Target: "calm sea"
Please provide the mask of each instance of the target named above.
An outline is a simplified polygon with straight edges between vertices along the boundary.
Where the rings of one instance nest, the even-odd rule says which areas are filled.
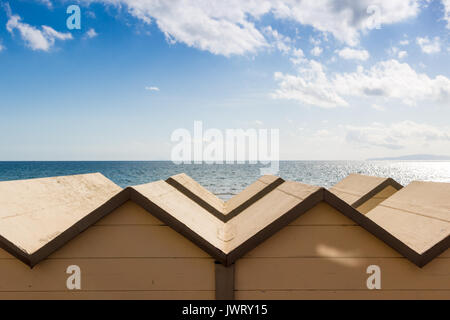
[[[101,173],[122,187],[141,184],[167,178],[172,175],[184,172],[204,186],[222,198],[226,199],[239,192],[259,177],[261,165],[240,164],[224,165],[211,165],[207,164],[195,165],[177,165],[169,161],[145,161],[139,162],[125,161],[123,162],[0,162],[0,180],[13,180],[97,172]],[[309,184],[327,187],[331,186],[351,173],[359,173],[384,177],[392,177],[404,186],[413,180],[421,180],[443,182],[450,182],[450,162],[438,161],[429,162],[425,161],[281,161],[278,175],[287,180],[293,180]]]

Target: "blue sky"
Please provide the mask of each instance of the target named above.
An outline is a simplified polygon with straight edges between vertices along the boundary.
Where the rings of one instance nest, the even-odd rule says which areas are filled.
[[[178,128],[193,130],[194,120],[202,120],[205,128],[279,128],[281,159],[361,159],[419,153],[450,154],[450,0],[442,0],[284,1],[220,1],[88,0],[76,1],[54,0],[1,0],[0,23],[0,160],[161,160],[170,158],[171,133]],[[81,5],[81,30],[68,30],[66,8],[72,4]]]

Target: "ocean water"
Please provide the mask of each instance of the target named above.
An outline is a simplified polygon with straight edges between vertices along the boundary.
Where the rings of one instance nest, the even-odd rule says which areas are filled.
[[[104,161],[88,162],[0,162],[0,181],[36,178],[99,172],[107,177],[122,187],[141,184],[167,178],[172,175],[184,172],[221,198],[226,199],[238,193],[260,177],[261,165],[245,164],[199,164],[177,165],[169,161],[118,161],[110,162]],[[404,185],[414,180],[445,182],[450,182],[450,161],[281,161],[278,175],[287,180],[292,180],[319,186],[330,187],[351,173],[359,173],[383,177],[390,177]]]

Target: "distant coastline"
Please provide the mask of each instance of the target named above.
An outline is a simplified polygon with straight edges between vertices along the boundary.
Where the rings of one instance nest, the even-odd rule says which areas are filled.
[[[438,155],[418,154],[416,155],[410,155],[395,157],[374,158],[370,158],[366,160],[369,161],[392,161],[396,160],[413,161],[441,161],[450,160],[450,156]]]

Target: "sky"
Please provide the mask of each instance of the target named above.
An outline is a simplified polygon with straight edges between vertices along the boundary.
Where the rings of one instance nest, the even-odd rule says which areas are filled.
[[[193,131],[194,121],[202,121],[204,129],[280,129],[280,158],[287,160],[362,160],[375,157],[392,157],[413,154],[450,155],[450,0],[247,0],[177,0],[169,1],[147,0],[0,0],[0,160],[168,160],[174,145],[170,135],[180,127]],[[80,5],[81,29],[68,29],[66,22],[70,15],[65,11],[72,4]]]

